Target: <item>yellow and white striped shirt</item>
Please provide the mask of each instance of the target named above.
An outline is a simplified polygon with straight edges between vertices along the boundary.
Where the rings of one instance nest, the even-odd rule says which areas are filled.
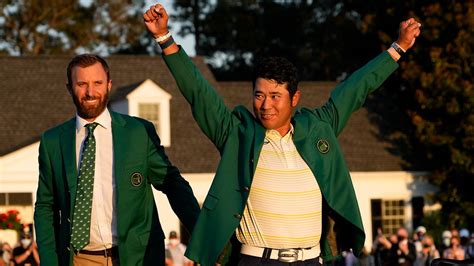
[[[315,177],[306,163],[299,154],[293,142],[293,128],[283,137],[275,130],[267,130],[262,150],[258,162],[246,207],[239,226],[236,231],[237,238],[241,243],[252,246],[278,249],[289,248],[307,248],[319,245],[322,225],[322,196]]]

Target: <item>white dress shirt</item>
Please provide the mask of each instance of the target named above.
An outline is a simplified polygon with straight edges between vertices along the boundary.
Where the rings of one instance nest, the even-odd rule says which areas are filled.
[[[88,250],[102,250],[117,245],[116,213],[115,208],[115,181],[113,167],[113,144],[111,122],[111,117],[107,108],[93,121],[99,124],[94,131],[94,136],[96,140],[96,156],[92,207],[90,235],[90,243],[83,249]],[[80,168],[80,162],[81,154],[86,136],[86,130],[85,125],[90,123],[76,114],[76,155],[77,169]]]

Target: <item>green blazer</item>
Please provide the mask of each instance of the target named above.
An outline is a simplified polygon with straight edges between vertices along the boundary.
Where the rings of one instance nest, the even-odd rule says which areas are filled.
[[[142,119],[111,112],[112,124],[114,172],[116,185],[116,207],[119,257],[121,265],[164,265],[164,234],[161,228],[153,195],[151,185],[166,194],[172,208],[188,230],[192,231],[199,212],[199,206],[187,181],[182,178],[177,168],[172,165],[168,159],[152,124]],[[76,159],[76,119],[74,118],[45,132],[41,138],[39,153],[39,182],[35,207],[34,219],[41,264],[50,266],[55,265],[71,265],[73,254],[70,244],[71,223],[76,194],[76,187],[78,174]],[[141,173],[142,180],[131,177],[135,173]]]
[[[186,252],[186,256],[202,265],[214,265],[231,239],[235,240],[234,233],[239,224],[244,210],[263,143],[265,130],[249,111],[245,107],[239,106],[232,110],[226,107],[222,99],[202,76],[181,48],[178,53],[166,56],[164,58],[182,93],[191,106],[194,117],[201,129],[220,151],[221,158],[216,174],[203,206]],[[383,53],[354,73],[344,82],[339,84],[332,92],[329,101],[322,107],[315,109],[302,108],[296,111],[292,119],[294,130],[294,143],[299,153],[311,169],[321,190],[323,197],[323,234],[321,240],[322,257],[326,260],[331,259],[342,251],[351,248],[358,254],[361,250],[366,239],[356,197],[349,172],[338,143],[337,137],[343,129],[351,113],[361,107],[369,93],[379,87],[383,82],[398,66],[387,52]],[[240,251],[234,244],[234,254]]]

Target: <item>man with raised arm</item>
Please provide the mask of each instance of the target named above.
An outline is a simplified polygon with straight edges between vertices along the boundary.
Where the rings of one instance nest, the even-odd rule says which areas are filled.
[[[205,200],[186,252],[189,258],[204,265],[213,265],[217,262],[244,265],[320,265],[322,260],[331,260],[345,250],[351,250],[358,255],[364,246],[365,235],[351,178],[337,140],[351,114],[362,106],[368,94],[378,88],[398,66],[397,61],[412,46],[420,32],[420,24],[412,18],[400,23],[399,37],[392,46],[353,74],[333,90],[327,104],[315,109],[295,109],[301,96],[297,86],[297,69],[284,58],[266,58],[258,64],[253,82],[253,114],[242,105],[230,110],[193,64],[182,48],[176,44],[168,30],[168,14],[160,4],[151,7],[144,15],[145,25],[162,49],[164,58],[182,93],[191,106],[194,117],[199,126],[220,152],[221,158],[213,183]]]

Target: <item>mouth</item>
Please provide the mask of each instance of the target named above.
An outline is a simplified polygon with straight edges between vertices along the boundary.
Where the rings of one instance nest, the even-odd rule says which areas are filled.
[[[261,114],[260,116],[261,120],[270,120],[275,117],[275,114]]]
[[[97,98],[94,98],[90,99],[84,99],[83,98],[82,103],[88,105],[93,105],[98,103],[99,101],[99,99]]]

